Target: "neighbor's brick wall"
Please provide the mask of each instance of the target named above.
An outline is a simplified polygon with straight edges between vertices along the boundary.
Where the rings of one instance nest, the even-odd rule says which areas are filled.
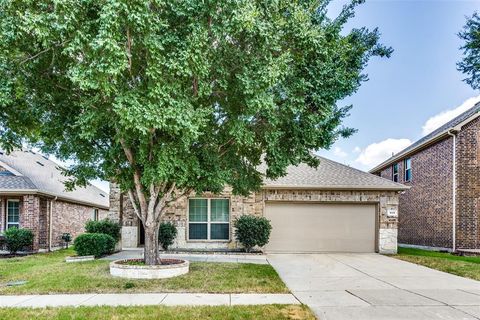
[[[480,118],[477,119],[465,125],[457,135],[457,164],[456,168],[457,172],[457,229],[456,227],[457,248],[480,248],[480,221],[479,217],[480,213]]]
[[[48,210],[49,208],[48,199],[44,198],[40,198],[40,202],[39,219],[38,236],[39,240],[39,248],[48,248],[49,232],[49,227],[48,229],[49,221],[49,217]]]
[[[39,214],[40,210],[40,197],[33,195],[24,195],[20,207],[20,227],[23,228],[30,229],[34,234],[34,239],[32,249],[38,251],[40,242],[39,236],[40,224]]]
[[[393,170],[392,166],[390,166],[385,169],[381,171],[379,175],[383,178],[390,180],[393,180],[393,175],[392,177]],[[399,180],[401,175],[399,170]],[[399,169],[400,171],[400,168]]]
[[[412,188],[400,195],[398,243],[426,246],[452,248],[452,185],[453,181],[452,166],[452,148],[453,138],[447,138],[411,156],[412,170],[412,179],[409,183],[404,180],[404,159],[399,160],[399,182]],[[392,180],[392,165],[379,172],[382,177]]]
[[[53,223],[52,228],[52,247],[59,247],[63,245],[61,238],[62,234],[66,232],[71,233],[73,237],[85,232],[84,227],[86,222],[92,218],[93,207],[58,200],[53,202],[48,198],[41,197],[34,195],[24,195],[19,197],[9,196],[0,197],[0,231],[5,230],[6,214],[6,207],[7,199],[20,199],[20,227],[32,230],[34,234],[34,239],[33,250],[48,249],[49,233],[50,203],[53,203],[52,219]],[[99,219],[105,219],[108,215],[108,210],[99,209]]]
[[[52,219],[53,223],[52,230],[52,247],[58,247],[63,245],[62,237],[63,233],[70,233],[73,239],[80,234],[85,232],[85,223],[92,218],[93,207],[58,200],[52,202],[53,206]],[[99,209],[99,220],[107,218],[108,214],[108,210]]]

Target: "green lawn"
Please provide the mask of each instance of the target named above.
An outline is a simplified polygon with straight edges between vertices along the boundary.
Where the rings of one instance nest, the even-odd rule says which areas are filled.
[[[225,320],[230,319],[234,320],[241,319],[284,320],[288,319],[295,320],[314,320],[315,318],[311,311],[305,306],[295,305],[266,305],[261,306],[201,307],[172,307],[158,306],[126,307],[79,307],[35,309],[4,308],[0,308],[0,319],[33,319],[37,320],[58,319],[87,319],[91,320],[98,319],[148,319],[177,320],[212,319]]]
[[[269,265],[244,264],[232,263],[216,263],[194,262],[190,264],[190,272],[186,275],[169,279],[151,280],[134,280],[111,277],[109,273],[109,261],[99,260],[76,263],[64,263],[65,257],[75,253],[69,249],[51,253],[39,254],[18,258],[0,259],[0,294],[34,294],[67,293],[157,292],[199,292],[222,293],[246,293],[250,292],[267,293],[286,293],[288,290],[274,269]],[[5,287],[4,283],[16,280],[28,280],[27,284],[14,287]]]
[[[411,262],[452,274],[477,280],[480,280],[480,257],[468,257],[458,256],[447,253],[408,248],[399,248],[398,253],[395,257],[399,259]]]

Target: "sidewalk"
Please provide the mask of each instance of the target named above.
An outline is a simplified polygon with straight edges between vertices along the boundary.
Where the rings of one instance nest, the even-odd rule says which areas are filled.
[[[0,296],[0,307],[32,307],[36,308],[74,306],[141,306],[152,305],[175,306],[199,306],[204,305],[213,306],[228,305],[226,306],[239,305],[285,304],[301,304],[292,294],[208,294],[186,293],[140,293],[138,294],[70,294],[38,295]]]
[[[227,254],[189,253],[167,253],[169,254],[160,253],[161,258],[174,258],[181,259],[198,262],[215,262],[238,263],[268,264],[266,255],[257,255],[235,254]],[[131,249],[127,250],[123,250],[117,253],[107,256],[101,259],[108,260],[131,259],[138,259],[143,258],[143,249]]]

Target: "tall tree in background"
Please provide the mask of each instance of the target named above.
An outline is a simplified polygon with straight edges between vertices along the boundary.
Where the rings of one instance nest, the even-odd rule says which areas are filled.
[[[468,76],[465,80],[473,89],[480,89],[480,16],[476,11],[472,16],[467,18],[467,21],[463,29],[459,34],[459,37],[466,43],[461,47],[464,55],[462,60],[457,65],[459,70]]]
[[[287,166],[302,163],[317,166],[319,161],[309,152],[330,146],[340,136],[349,136],[354,130],[340,126],[350,107],[338,108],[335,103],[355,92],[367,77],[362,71],[372,56],[389,56],[392,50],[379,44],[379,33],[362,28],[346,32],[342,30],[360,0],[347,5],[335,19],[327,18],[327,1],[287,0],[264,1],[240,0],[193,0],[175,1],[95,0],[17,1],[0,1],[0,144],[9,150],[25,140],[38,143],[42,150],[64,160],[73,159],[77,163],[68,170],[70,188],[96,178],[114,181],[127,193],[145,229],[145,264],[159,264],[157,232],[165,209],[192,192],[221,191],[226,184],[232,186],[235,194],[246,194],[260,187],[264,176],[274,179],[285,174]],[[258,172],[257,167],[263,160],[269,168],[265,172]]]

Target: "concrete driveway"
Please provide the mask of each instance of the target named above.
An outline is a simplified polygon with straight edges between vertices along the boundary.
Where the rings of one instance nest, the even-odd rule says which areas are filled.
[[[480,319],[480,282],[456,276],[377,254],[271,254],[266,257],[296,297],[313,310],[319,319],[366,319],[370,320],[383,319],[450,319],[454,320],[467,319]]]

